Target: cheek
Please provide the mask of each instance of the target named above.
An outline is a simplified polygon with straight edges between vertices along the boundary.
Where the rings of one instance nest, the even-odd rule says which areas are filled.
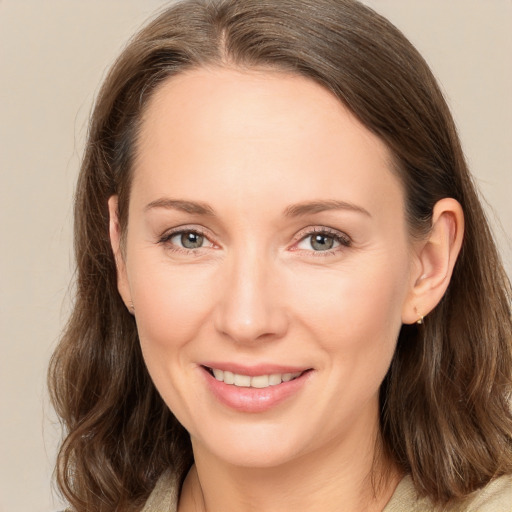
[[[143,351],[146,355],[150,351],[160,353],[164,351],[169,353],[184,345],[195,337],[211,307],[210,290],[204,285],[212,281],[207,271],[193,271],[177,268],[160,261],[146,262],[142,265],[135,260],[130,285],[136,310],[137,325]]]
[[[301,312],[298,316],[306,325],[308,330],[316,333],[316,339],[320,340],[326,351],[345,360],[349,358],[361,358],[367,360],[374,354],[376,358],[383,357],[387,359],[392,356],[401,324],[402,307],[407,291],[407,261],[398,262],[388,255],[382,255],[381,257],[363,258],[354,266],[345,268],[337,272],[317,273],[309,278],[305,276],[299,288],[297,281],[291,296],[300,297],[297,307]]]
[[[208,277],[200,272],[185,272],[181,269],[172,268],[166,262],[146,261],[141,266],[134,261],[132,277],[130,284],[136,311],[137,328],[144,360],[152,380],[168,406],[183,424],[190,425],[190,419],[193,415],[193,404],[198,402],[202,397],[194,395],[196,387],[190,385],[197,377],[196,366],[192,363],[194,344],[189,342],[197,339],[209,313],[211,301],[208,290],[203,285],[208,282]]]

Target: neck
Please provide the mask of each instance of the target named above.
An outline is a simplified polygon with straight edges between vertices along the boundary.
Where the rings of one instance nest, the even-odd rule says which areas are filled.
[[[252,468],[235,466],[220,460],[193,442],[196,462],[185,481],[180,499],[179,512],[275,512],[285,510],[303,511],[318,510],[325,512],[381,512],[389,500],[400,478],[398,469],[380,454],[379,443],[376,435],[365,444],[351,444],[348,439],[341,443],[334,441],[321,449],[271,468]]]

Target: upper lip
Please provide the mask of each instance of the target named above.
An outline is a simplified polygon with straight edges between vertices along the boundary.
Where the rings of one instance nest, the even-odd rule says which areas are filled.
[[[251,376],[291,373],[303,372],[312,368],[309,367],[301,366],[292,366],[276,364],[271,364],[263,363],[249,366],[232,362],[203,362],[199,365],[211,369],[216,369],[224,371],[229,371],[236,374]]]

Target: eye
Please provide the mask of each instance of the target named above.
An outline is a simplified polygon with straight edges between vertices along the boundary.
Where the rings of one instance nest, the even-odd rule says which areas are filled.
[[[309,241],[308,242],[312,248],[316,251],[322,251],[329,250],[340,244],[336,241],[333,236],[324,234],[315,234],[308,237]]]
[[[205,240],[204,236],[196,232],[189,231],[187,232],[177,233],[168,240],[175,245],[177,245],[187,249],[197,249],[203,246]]]
[[[170,249],[177,252],[182,251],[195,251],[201,249],[214,247],[214,245],[208,237],[201,232],[195,229],[178,229],[167,233],[160,238],[158,242]]]
[[[325,228],[317,229],[312,232],[305,234],[296,246],[297,249],[318,252],[334,251],[342,246],[348,247],[350,245],[350,241],[349,237],[339,232],[329,230]]]

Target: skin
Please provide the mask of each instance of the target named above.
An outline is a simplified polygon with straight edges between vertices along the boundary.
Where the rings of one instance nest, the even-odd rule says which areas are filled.
[[[168,80],[154,94],[144,114],[134,173],[125,246],[121,248],[121,228],[117,220],[117,197],[110,198],[112,244],[118,265],[119,290],[127,305],[133,304],[142,350],[150,375],[166,403],[190,433],[196,462],[184,484],[178,510],[239,511],[315,510],[332,511],[382,510],[401,476],[390,460],[378,459],[377,468],[388,476],[375,494],[370,477],[378,441],[378,391],[392,358],[401,323],[412,323],[435,307],[446,289],[462,238],[463,215],[454,199],[440,200],[434,212],[432,233],[424,240],[412,242],[405,219],[403,189],[392,169],[391,156],[383,142],[371,133],[327,90],[304,78],[271,71],[213,68],[193,70]],[[261,412],[239,411],[218,401],[205,383],[204,361],[220,361],[245,365],[289,365],[310,370],[300,388],[285,400]],[[181,234],[193,231],[204,237],[202,247],[183,249]],[[324,232],[323,243],[334,246],[325,251],[312,244],[314,231]],[[191,209],[190,202],[207,205],[207,212]],[[323,202],[323,207],[303,208],[312,201]]]

